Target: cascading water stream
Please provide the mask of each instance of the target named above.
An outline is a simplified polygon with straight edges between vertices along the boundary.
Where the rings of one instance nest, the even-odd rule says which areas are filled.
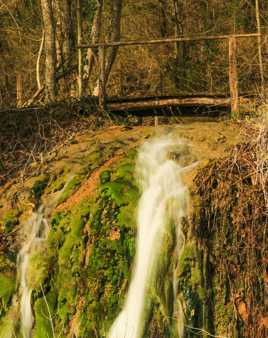
[[[34,317],[31,304],[31,298],[32,290],[28,282],[28,276],[30,260],[31,256],[39,250],[47,239],[49,228],[46,217],[57,203],[59,197],[73,177],[74,176],[70,174],[62,189],[54,194],[46,205],[41,205],[36,212],[33,213],[28,221],[24,225],[22,230],[25,237],[25,240],[18,255],[17,262],[17,266],[19,285],[20,309],[20,325],[23,338],[31,338],[34,321]]]
[[[171,158],[172,153],[178,146],[182,146],[183,142],[175,140],[171,138],[158,138],[144,144],[139,152],[137,164],[137,176],[141,184],[142,192],[138,208],[138,226],[136,254],[134,268],[130,285],[125,303],[122,311],[117,318],[111,328],[108,337],[111,338],[141,338],[143,334],[145,318],[146,297],[150,286],[154,281],[157,262],[161,251],[161,247],[165,232],[168,224],[174,223],[177,243],[176,247],[178,252],[182,249],[184,243],[184,239],[181,227],[181,218],[187,214],[187,190],[182,181],[181,174],[184,169],[176,161]],[[183,316],[180,304],[175,304],[177,320],[177,337],[183,336]],[[177,290],[174,286],[174,294]]]
[[[32,291],[28,284],[27,278],[29,266],[30,258],[32,254],[38,250],[47,237],[48,229],[48,225],[46,220],[44,216],[44,212],[43,207],[40,207],[37,212],[35,212],[25,226],[25,230],[27,231],[27,236],[25,241],[19,253],[18,258],[19,284],[20,300],[21,328],[23,338],[30,338],[34,320],[31,304],[31,295]]]

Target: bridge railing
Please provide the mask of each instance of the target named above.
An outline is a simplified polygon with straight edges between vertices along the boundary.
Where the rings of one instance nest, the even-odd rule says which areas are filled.
[[[251,94],[257,93],[260,78],[259,73],[257,40],[260,36],[259,32],[244,34],[201,36],[158,39],[143,41],[124,41],[83,45],[77,46],[81,49],[91,49],[98,52],[98,71],[96,75],[99,85],[98,92],[100,109],[106,109],[107,102],[111,96],[123,97],[144,96],[172,96],[195,95],[216,97],[220,95],[230,98],[230,104],[232,112],[239,111],[239,96],[244,92]],[[113,48],[118,48],[117,57],[109,77],[105,76],[107,51]],[[178,49],[182,50],[188,47],[188,59],[184,61],[184,56]],[[191,84],[187,83],[187,77],[191,76]],[[246,39],[251,43],[240,43]],[[217,50],[219,54],[210,51]],[[247,58],[242,57],[246,54]],[[153,71],[149,72],[151,67]],[[205,58],[200,60],[197,58]]]

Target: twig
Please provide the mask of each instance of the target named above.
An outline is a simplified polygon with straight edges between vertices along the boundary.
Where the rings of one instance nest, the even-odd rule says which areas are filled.
[[[47,301],[43,288],[41,282],[40,284],[41,289],[43,296],[44,300],[47,307],[48,312],[49,316],[49,319],[51,327],[53,338],[56,338],[54,330],[53,320],[51,314],[48,302]]]
[[[208,336],[216,338],[229,338],[231,337],[224,336],[214,335],[205,330],[201,328],[197,328],[187,325],[185,325],[185,327],[191,330],[196,331],[197,331],[197,334],[203,333],[207,335]]]

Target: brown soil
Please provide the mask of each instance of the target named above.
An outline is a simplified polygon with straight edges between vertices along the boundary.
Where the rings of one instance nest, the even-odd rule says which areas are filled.
[[[84,199],[89,197],[92,196],[97,187],[99,180],[100,174],[111,166],[121,158],[122,158],[122,155],[118,154],[117,154],[105,162],[102,166],[96,169],[90,176],[73,195],[64,202],[57,206],[56,211],[62,211],[68,209],[70,209]]]

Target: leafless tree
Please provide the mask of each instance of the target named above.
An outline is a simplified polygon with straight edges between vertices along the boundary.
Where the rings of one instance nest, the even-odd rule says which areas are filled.
[[[46,96],[48,101],[54,101],[56,97],[56,55],[55,32],[55,25],[53,15],[52,4],[52,0],[41,0],[41,5],[45,36],[45,49],[46,61],[45,74]]]

